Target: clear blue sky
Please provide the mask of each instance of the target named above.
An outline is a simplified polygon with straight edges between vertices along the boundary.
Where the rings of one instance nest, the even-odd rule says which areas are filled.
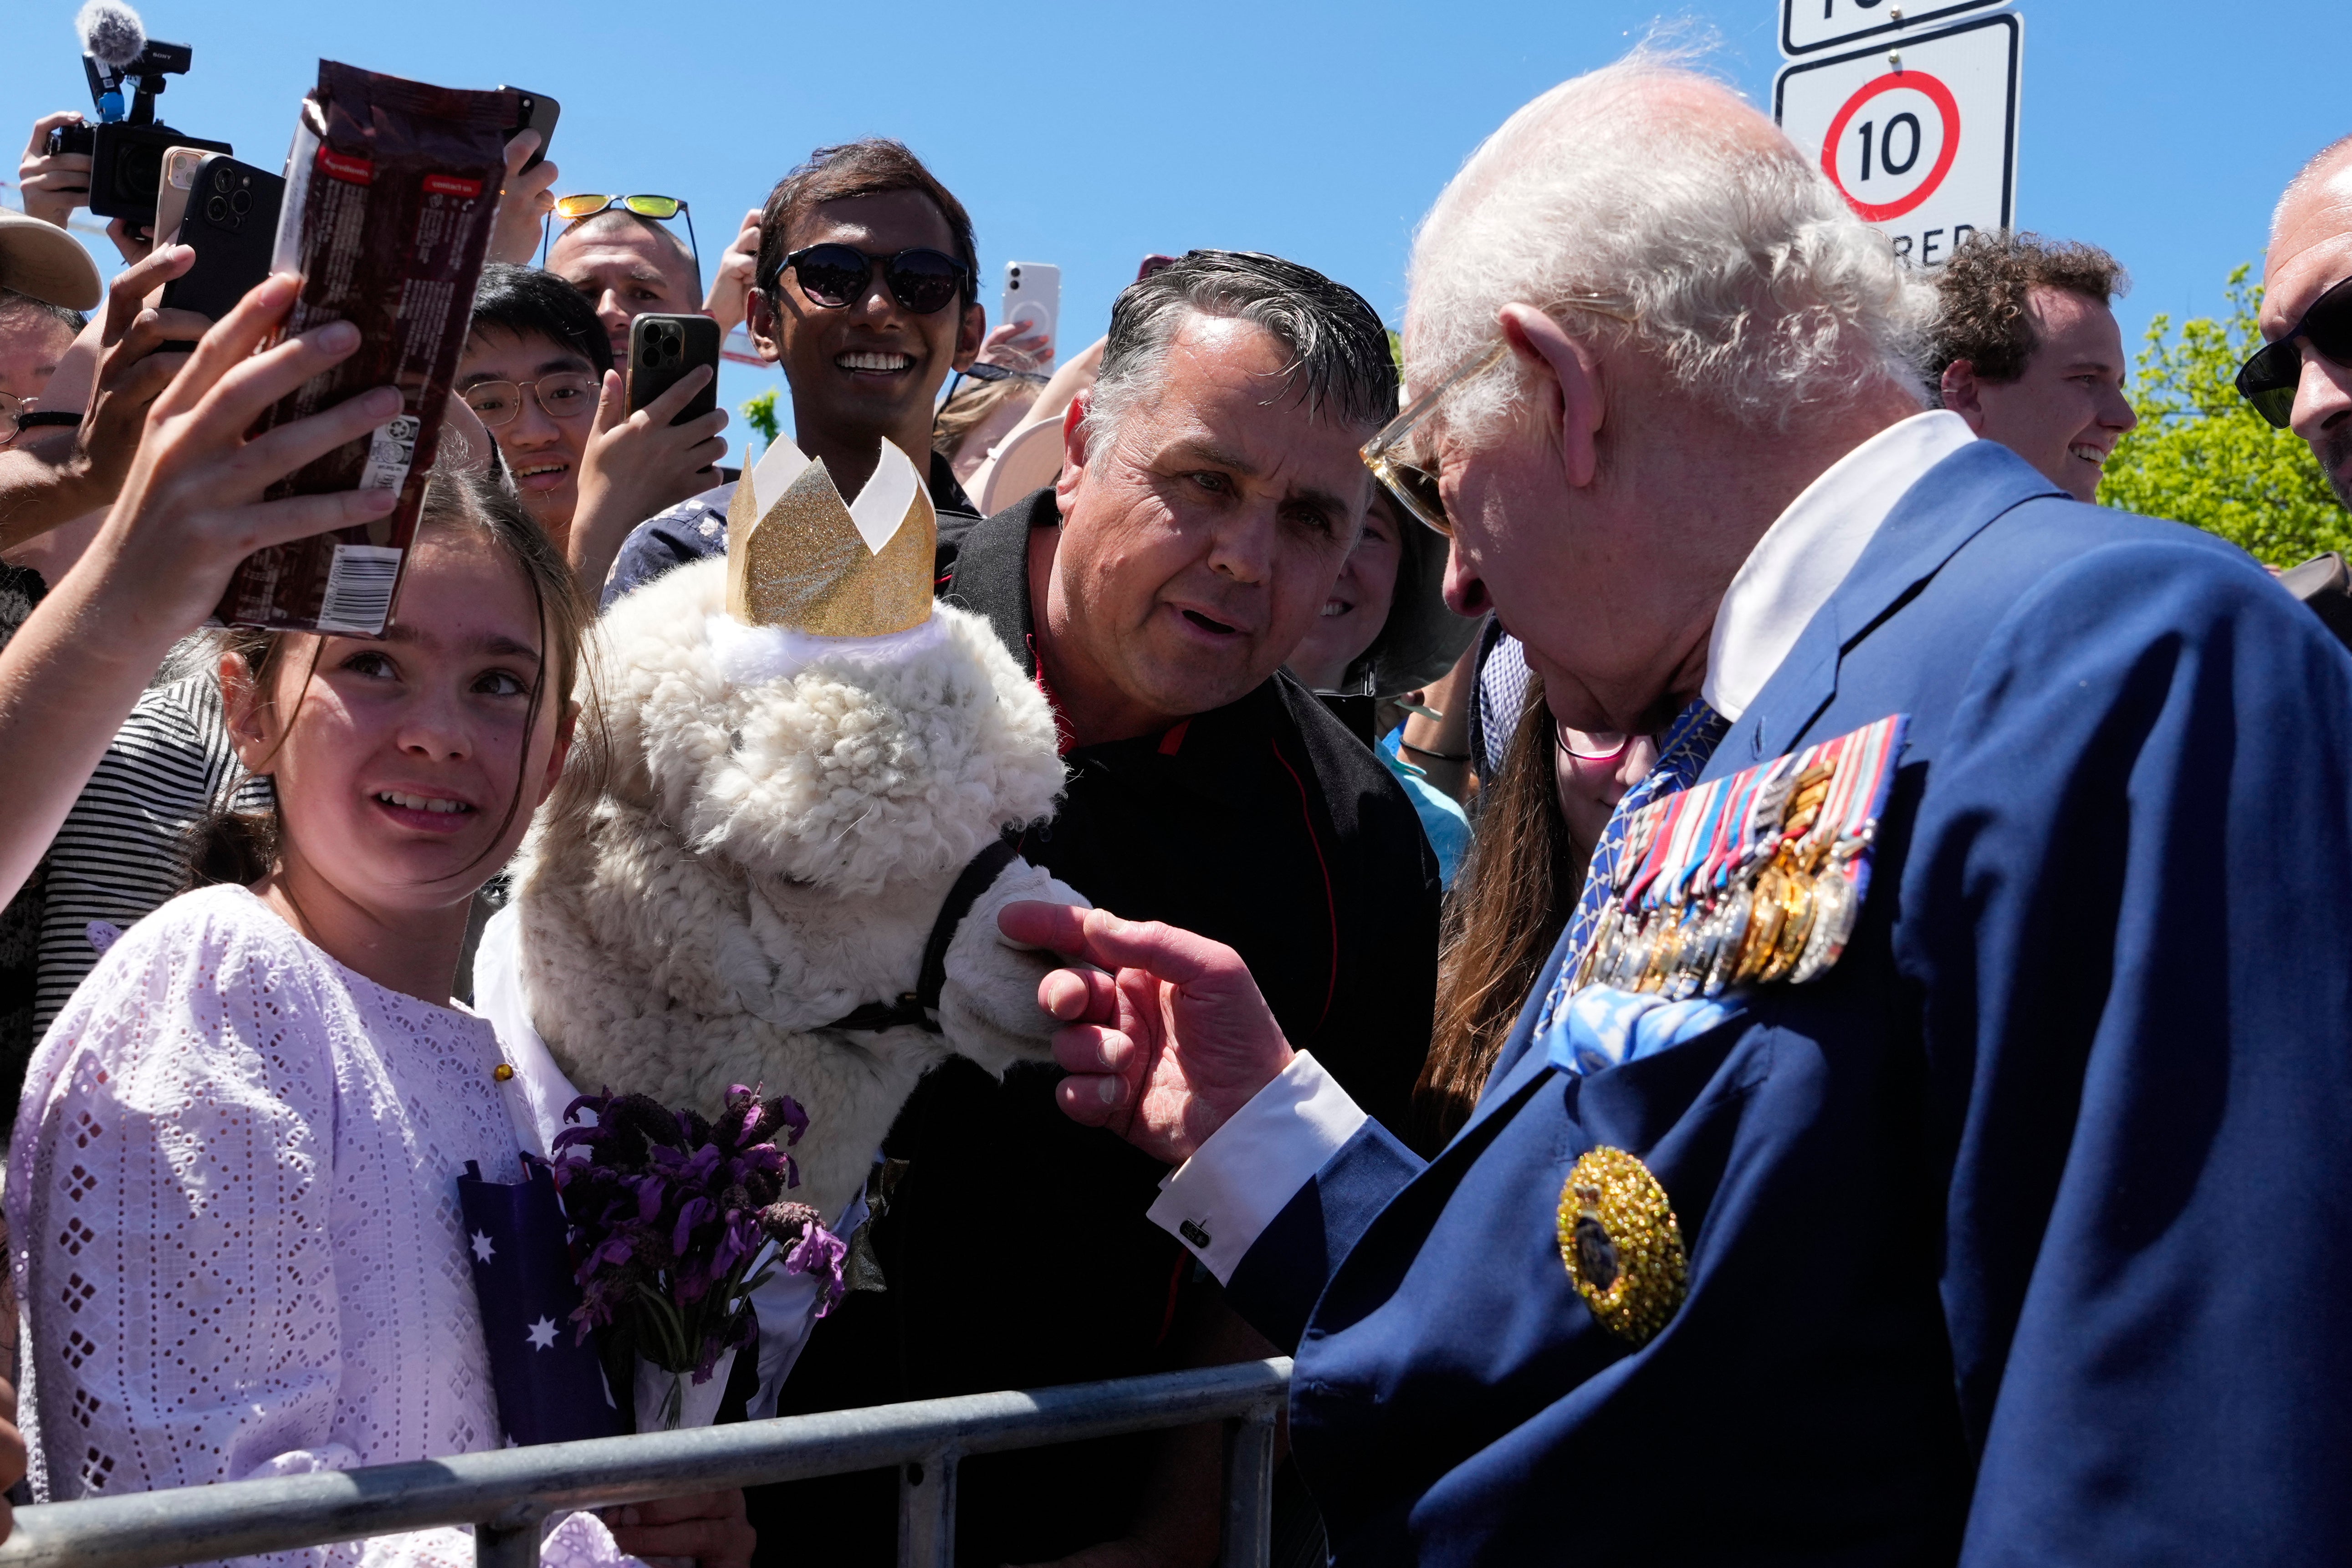
[[[1766,106],[1777,56],[1777,0],[1720,0],[1675,8],[1618,0],[1429,4],[1196,0],[1194,4],[754,5],[737,0],[581,0],[572,5],[415,0],[390,6],[320,0],[155,0],[141,8],[153,35],[194,46],[195,67],[163,100],[171,124],[231,141],[253,163],[277,163],[320,55],[451,86],[522,85],[554,94],[565,106],[554,150],[566,189],[666,192],[691,201],[708,258],[782,172],[819,143],[875,132],[907,140],[974,214],[991,307],[1008,258],[1062,265],[1066,347],[1094,336],[1141,255],[1205,245],[1278,251],[1350,282],[1395,320],[1412,225],[1464,156],[1516,106],[1554,82],[1610,59],[1662,15],[1711,24],[1723,40],[1717,66]],[[2133,342],[2152,312],[2211,313],[2229,267],[2259,258],[2274,195],[2304,157],[2352,125],[2339,51],[2346,0],[2270,0],[2257,8],[2171,0],[2028,0],[2019,212],[2021,226],[2105,244],[2130,267],[2137,283],[2120,313]],[[52,108],[89,108],[70,24],[77,0],[6,0],[0,124],[21,128]],[[731,366],[722,389],[730,407],[777,378]]]

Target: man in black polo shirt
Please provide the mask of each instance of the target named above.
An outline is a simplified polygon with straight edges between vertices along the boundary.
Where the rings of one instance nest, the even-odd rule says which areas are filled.
[[[980,520],[945,458],[930,450],[933,404],[950,372],[968,369],[982,348],[985,310],[975,300],[976,251],[972,225],[961,202],[900,142],[877,138],[819,150],[778,183],[762,209],[757,285],[750,295],[747,331],[762,357],[781,365],[792,392],[793,441],[810,457],[822,459],[844,497],[856,496],[874,470],[885,438],[927,467],[943,571],[962,534]],[[638,525],[624,544],[604,585],[604,604],[685,562],[724,553],[731,482],[697,496]]]
[[[1367,748],[1279,667],[1322,610],[1370,500],[1356,447],[1396,408],[1395,381],[1382,325],[1359,296],[1306,268],[1264,256],[1199,251],[1125,291],[1115,310],[1099,386],[1071,411],[1060,481],[969,532],[941,595],[988,618],[1055,703],[1071,776],[1062,809],[1022,840],[1022,853],[1120,915],[1210,931],[1244,953],[1279,1016],[1374,1112],[1400,1130],[1428,1040],[1436,969],[1438,871],[1408,798]],[[782,1395],[785,1413],[1127,1375],[1214,1358],[1223,1307],[1171,1240],[1140,1219],[1164,1168],[1055,1110],[1053,1068],[1018,1068],[1001,1084],[960,1059],[923,1081],[885,1147],[904,1167],[871,1234],[888,1289],[855,1294],[817,1327]],[[1151,1538],[1148,1561],[1204,1560],[1216,1550],[1214,1446],[1148,1437],[966,1460],[959,1479],[959,1561],[1034,1563],[1139,1532]],[[891,1563],[896,1481],[887,1472],[754,1494],[765,1562]]]

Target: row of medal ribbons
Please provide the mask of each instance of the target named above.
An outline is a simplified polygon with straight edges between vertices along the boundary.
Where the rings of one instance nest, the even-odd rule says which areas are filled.
[[[1628,992],[1657,993],[1676,1001],[1748,985],[1812,980],[1836,963],[1853,931],[1867,889],[1870,852],[1905,736],[1907,715],[1898,714],[1726,777],[1649,802],[1629,823],[1607,903],[1576,973],[1575,986],[1604,985]]]

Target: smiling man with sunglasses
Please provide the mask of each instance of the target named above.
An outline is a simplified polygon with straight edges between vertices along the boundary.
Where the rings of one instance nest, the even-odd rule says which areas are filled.
[[[2346,137],[2315,155],[2289,185],[2276,210],[2267,257],[2260,325],[2267,344],[2251,357],[2236,380],[2239,390],[2273,427],[2293,428],[2310,447],[2339,500],[2352,508],[2352,137]]]
[[[975,300],[976,251],[971,223],[963,206],[905,145],[879,138],[819,149],[776,184],[761,214],[756,276],[747,328],[759,353],[782,369],[792,397],[791,435],[803,451],[823,461],[845,497],[855,497],[876,468],[886,438],[927,468],[939,525],[939,563],[943,572],[978,516],[946,459],[930,449],[935,401],[950,374],[970,368],[982,345],[985,310]],[[722,486],[648,521],[624,544],[605,589],[606,602],[689,560],[724,552],[730,488]]]

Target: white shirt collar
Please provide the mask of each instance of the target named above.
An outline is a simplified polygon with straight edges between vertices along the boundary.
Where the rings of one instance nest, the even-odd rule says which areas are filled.
[[[1702,697],[1729,721],[1738,721],[1791,649],[1802,630],[1835,591],[1900,500],[1927,470],[1977,438],[1958,415],[1937,409],[1905,418],[1854,448],[1823,472],[1794,500],[1760,538],[1727,588],[1714,625]]]

